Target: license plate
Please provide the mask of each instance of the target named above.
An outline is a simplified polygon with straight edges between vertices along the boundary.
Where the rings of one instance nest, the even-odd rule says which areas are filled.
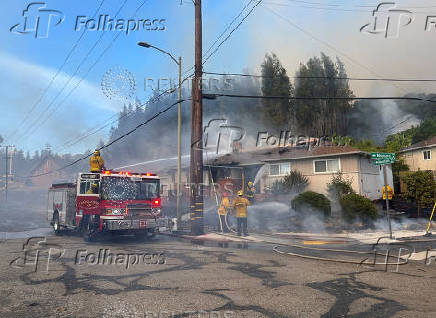
[[[147,226],[147,221],[145,220],[140,220],[139,223],[139,227],[142,228],[146,228]]]

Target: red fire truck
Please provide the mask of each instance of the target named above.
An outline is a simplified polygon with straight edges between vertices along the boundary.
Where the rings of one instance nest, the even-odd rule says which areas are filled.
[[[49,190],[48,197],[48,212],[47,216],[56,234],[66,228],[80,230],[86,240],[92,240],[100,232],[124,233],[132,233],[140,237],[152,236],[160,229],[169,228],[171,221],[161,216],[160,180],[158,176],[150,173],[136,173],[111,171],[107,170],[100,173],[80,173],[76,183],[61,183],[53,184]]]

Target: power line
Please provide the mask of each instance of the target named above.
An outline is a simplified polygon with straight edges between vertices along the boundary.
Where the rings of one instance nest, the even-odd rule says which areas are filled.
[[[130,111],[132,112],[128,112],[120,117],[114,120],[110,121],[110,120],[118,115],[118,113],[113,115],[107,120],[102,124],[104,125],[94,131],[94,129],[93,129],[82,135],[78,137],[66,142],[63,149],[70,147],[87,138],[88,137],[93,135],[119,120],[128,116],[135,112],[135,110]],[[145,104],[151,104],[159,100],[159,98],[166,94],[171,92],[179,87],[179,85],[178,85],[173,88],[168,89],[162,92],[158,95],[154,97],[153,97],[146,102],[138,106],[141,110]],[[190,75],[182,80],[182,85],[186,79],[190,77]]]
[[[232,30],[227,36],[224,40],[223,39],[217,47],[216,47],[214,51],[207,56],[204,60],[202,64],[204,65],[219,49],[231,36],[242,24],[251,14],[255,9],[263,0],[259,0],[250,10],[243,18],[238,25],[234,28]]]
[[[66,98],[60,103],[58,105],[54,110],[50,112],[46,118],[39,124],[38,123],[44,116],[49,110],[56,100],[63,92],[79,71],[81,67],[86,61],[98,44],[99,44],[106,32],[102,32],[100,36],[82,60],[77,66],[73,74],[69,78],[62,88],[49,104],[38,117],[29,127],[24,133],[18,140],[22,138],[33,128],[33,130],[28,134],[31,135],[48,120],[60,107],[66,99]],[[126,4],[128,0],[124,0],[123,4],[121,6],[116,13],[114,18],[116,18]],[[67,99],[79,84],[83,81],[84,77],[82,77],[74,89],[73,88],[67,96]],[[97,62],[92,65],[86,74],[85,77],[89,74],[90,70],[98,63],[102,55],[97,59]],[[113,41],[118,37],[121,33],[119,33],[115,36]],[[141,6],[147,1],[148,0],[144,0]],[[106,49],[104,52],[108,51]]]
[[[209,47],[204,54],[206,56],[215,45],[230,28],[233,24],[242,14],[245,10],[254,0],[249,0],[246,4],[241,10],[237,16],[233,18],[233,19],[222,32]]]
[[[81,40],[85,34],[86,33],[86,29],[84,29],[82,33],[75,43],[71,48],[68,53],[60,67],[58,68],[56,73],[55,74],[51,79],[49,83],[37,101],[33,104],[31,108],[26,114],[24,118],[14,131],[11,134],[8,138],[12,138],[19,130],[19,129],[27,120],[42,100],[43,99],[57,77],[60,73],[60,72],[66,64],[69,59]],[[101,0],[100,4],[92,16],[92,18],[94,18],[106,0]]]
[[[342,80],[365,81],[380,81],[403,82],[436,82],[436,79],[408,79],[386,78],[372,78],[350,77],[340,77],[318,76],[290,76],[290,78],[299,79],[323,79]],[[202,73],[211,75],[232,76],[250,77],[259,78],[273,78],[273,76],[253,75],[249,74],[233,73],[229,73],[207,72]]]
[[[108,148],[115,143],[126,137],[145,125],[152,121],[161,115],[180,103],[182,103],[187,100],[181,99],[169,105],[169,106],[155,114],[151,117],[145,121],[139,124],[134,128],[113,140],[99,148],[96,149],[101,150]],[[76,164],[81,161],[86,159],[93,155],[93,153],[91,153],[74,161],[58,169],[36,175],[28,176],[24,178],[33,178],[51,174],[57,172],[61,171]]]
[[[426,101],[430,101],[422,98],[414,97],[351,97],[329,96],[320,96],[316,97],[312,96],[305,97],[299,96],[273,96],[251,95],[225,94],[216,93],[218,94],[205,94],[202,96],[206,99],[215,99],[218,97],[244,98],[263,99],[276,99],[299,100],[403,100]],[[432,102],[436,103],[436,101],[431,101]]]
[[[294,5],[290,4],[267,1],[268,2],[263,2],[266,4],[285,7],[296,8],[308,9],[323,10],[330,11],[351,12],[356,12],[373,13],[373,10],[356,9],[352,9],[333,7],[322,7],[316,6],[298,5]],[[430,14],[429,12],[411,11],[410,10],[411,13],[418,14]],[[433,8],[436,6],[432,6],[428,7],[407,7],[407,9],[419,8],[424,9],[429,8]],[[378,6],[376,5],[374,6],[357,6],[355,7],[368,8],[375,8]]]

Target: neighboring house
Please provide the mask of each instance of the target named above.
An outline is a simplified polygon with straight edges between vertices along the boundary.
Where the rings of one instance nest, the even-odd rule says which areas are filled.
[[[369,153],[351,147],[331,146],[322,146],[309,149],[302,147],[282,147],[268,148],[247,152],[232,153],[210,160],[208,164],[216,170],[215,174],[219,174],[219,169],[242,167],[245,175],[241,177],[245,183],[250,180],[258,179],[257,186],[262,193],[266,187],[270,187],[276,180],[280,180],[293,169],[299,171],[309,179],[310,183],[306,190],[327,194],[327,185],[335,174],[341,173],[347,179],[352,181],[352,186],[355,192],[372,200],[380,199],[383,185],[383,172],[380,166],[374,166]],[[388,182],[391,187],[393,186],[392,170],[389,164],[388,169]]]
[[[436,173],[436,136],[432,137],[419,143],[414,144],[409,147],[405,148],[399,152],[400,157],[404,159],[404,161],[409,167],[410,171],[426,170],[430,170]]]
[[[29,179],[31,185],[41,188],[48,188],[55,180],[66,179],[68,176],[62,171],[58,171],[61,167],[54,159],[53,157],[49,156],[44,156],[31,170],[28,176],[33,176]]]

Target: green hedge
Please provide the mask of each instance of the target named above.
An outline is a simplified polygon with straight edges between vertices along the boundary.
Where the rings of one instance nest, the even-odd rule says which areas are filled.
[[[331,205],[330,201],[327,197],[322,194],[310,191],[307,191],[302,193],[295,197],[292,201],[292,207],[295,211],[303,213],[309,209],[313,210],[318,211],[324,214],[324,216],[330,216],[331,212]]]
[[[363,222],[370,222],[377,219],[378,215],[377,209],[371,200],[355,193],[351,193],[342,197],[340,200],[340,203],[344,217],[350,222],[354,221],[356,218],[360,218]]]

